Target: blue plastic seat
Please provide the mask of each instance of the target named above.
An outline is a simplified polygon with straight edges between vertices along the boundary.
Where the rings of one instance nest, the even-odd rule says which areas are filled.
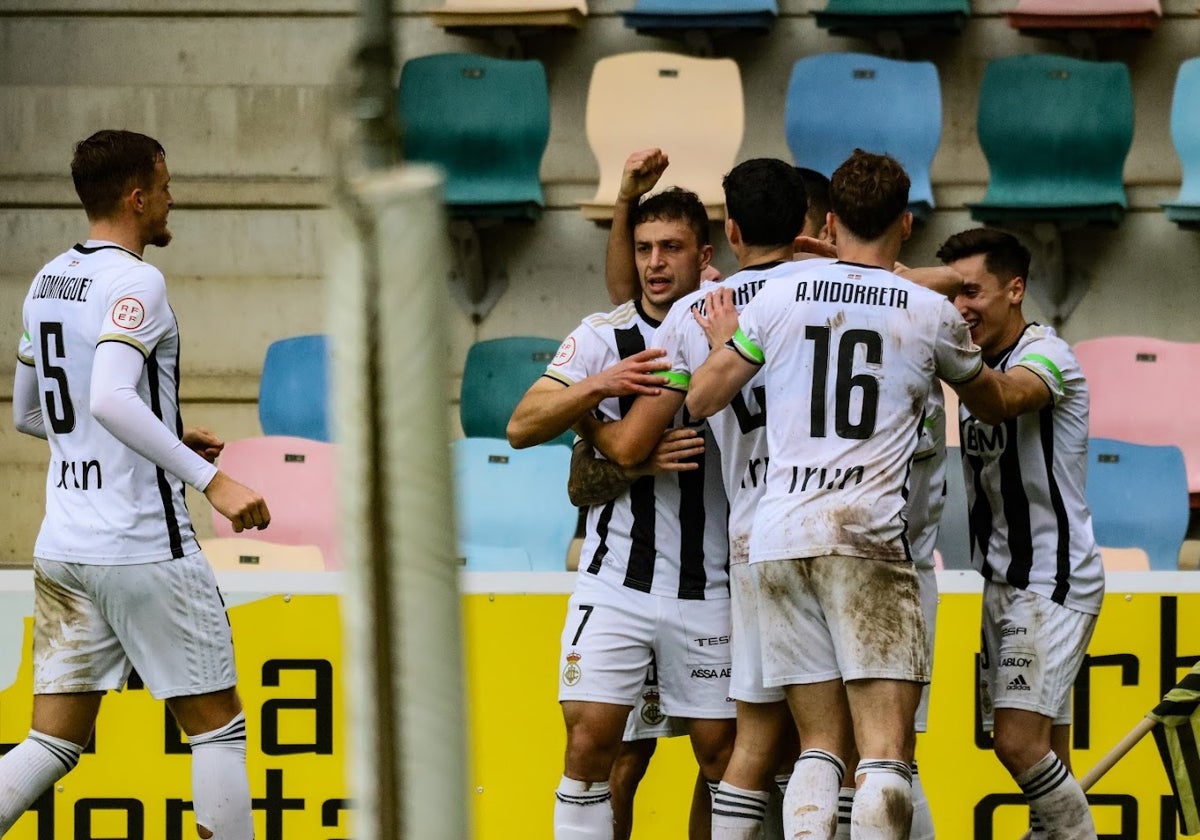
[[[460,394],[460,421],[466,437],[504,438],[508,422],[516,406],[530,386],[543,374],[561,344],[557,339],[534,337],[506,337],[478,342],[468,350]],[[551,441],[571,448],[575,436],[569,431]]]
[[[884,30],[907,32],[960,31],[970,14],[969,0],[830,0],[825,8],[814,13],[817,25],[835,35],[857,35]]]
[[[940,82],[936,66],[929,62],[909,62],[856,53],[826,53],[802,58],[793,65],[785,106],[786,139],[796,164],[829,175],[858,147],[875,154],[889,153],[903,165],[911,181],[910,208],[917,218],[926,218],[935,206],[929,172],[940,141],[942,123]]]
[[[280,339],[268,346],[259,386],[258,413],[264,435],[298,437],[327,442],[332,440],[327,407],[328,393],[329,342],[327,336],[319,334]]]
[[[1182,165],[1182,181],[1179,195],[1175,201],[1164,205],[1165,213],[1168,219],[1186,228],[1200,227],[1200,58],[1192,58],[1181,64],[1175,83],[1171,114],[1171,136]]]
[[[1146,550],[1152,570],[1177,570],[1180,551],[1188,527],[1189,511],[1187,474],[1182,450],[1173,446],[1152,446],[1094,437],[1089,439],[1086,497],[1092,513],[1094,534],[1098,544],[1119,548],[1136,547]]]
[[[945,570],[963,570],[972,568],[967,499],[961,454],[959,447],[947,447],[946,462],[946,497],[939,526],[936,549],[941,554]],[[957,422],[956,415],[952,415],[949,422]]]
[[[1124,163],[1133,139],[1134,109],[1129,69],[1125,63],[1088,61],[1047,54],[999,58],[988,63],[981,88],[978,116],[978,136],[989,165],[990,177],[984,201],[969,206],[973,218],[986,223],[1023,222],[1084,222],[1116,225],[1123,217],[1128,202],[1122,180]]]
[[[405,159],[439,164],[446,172],[445,197],[450,215],[461,218],[498,217],[503,218],[538,218],[545,201],[539,177],[540,163],[549,140],[549,95],[544,67],[537,60],[517,61],[470,54],[445,53],[412,59],[404,64],[399,81],[398,104]]]
[[[570,449],[554,446],[514,450],[503,440],[488,438],[462,438],[453,443],[457,533],[458,547],[469,571],[565,571],[567,552],[576,530],[578,512],[568,499],[567,488],[571,456]]]
[[[637,0],[633,9],[621,12],[625,25],[641,33],[660,34],[670,30],[697,29],[735,29],[765,32],[773,26],[778,15],[778,6],[776,0]]]

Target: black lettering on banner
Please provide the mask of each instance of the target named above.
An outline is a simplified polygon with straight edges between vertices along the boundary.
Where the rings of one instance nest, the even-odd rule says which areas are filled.
[[[1075,750],[1090,749],[1091,669],[1105,667],[1120,667],[1121,686],[1134,686],[1139,684],[1140,663],[1136,655],[1129,653],[1096,656],[1086,655],[1074,683],[1073,704],[1072,745]],[[1114,696],[1110,691],[1105,693],[1110,699]]]
[[[63,334],[63,326],[61,322],[42,322],[40,333],[42,376],[45,380],[53,380],[57,385],[57,396],[51,389],[44,392],[45,406],[52,430],[57,434],[66,434],[71,432],[77,423],[68,385],[68,381],[65,369],[59,365],[51,364],[51,359],[58,361],[65,360],[66,349]],[[51,338],[55,339],[52,353]]]
[[[185,755],[190,753],[190,747],[184,738],[181,730],[166,704],[163,704],[164,728],[163,750],[165,755]]]
[[[984,729],[982,719],[981,675],[988,666],[986,647],[981,641],[981,653],[974,655],[975,686],[974,697],[974,742],[977,749],[984,750],[993,750],[994,742],[991,732]]]
[[[193,802],[179,799],[166,799],[166,819],[164,836],[165,840],[184,840],[185,832],[183,824],[184,814],[194,811]],[[195,832],[188,831],[189,836]]]
[[[288,798],[283,796],[283,771],[279,769],[266,769],[266,796],[252,799],[252,809],[263,811],[265,815],[265,835],[263,840],[284,840],[283,819],[285,811],[303,811],[305,807],[305,798]]]
[[[1161,667],[1159,695],[1164,695],[1174,687],[1181,677],[1178,672],[1181,669],[1189,669],[1200,660],[1199,655],[1179,656],[1177,651],[1178,629],[1178,609],[1177,596],[1163,595],[1160,602],[1160,663]]]
[[[731,406],[737,419],[740,431],[744,435],[764,426],[766,422],[766,409],[765,386],[754,386],[751,390],[751,394],[761,409],[755,414],[749,406],[741,391],[736,393],[731,402]]]
[[[868,373],[854,373],[855,357],[858,346],[864,347],[866,364],[877,365],[882,364],[882,337],[877,331],[852,329],[842,334],[838,346],[834,398],[835,434],[842,439],[867,440],[874,432],[878,414],[879,386],[876,377]],[[810,437],[826,437],[826,406],[831,335],[831,329],[826,326],[806,326],[805,338],[814,342],[812,397],[810,416]],[[860,415],[856,423],[851,421],[850,414],[853,393],[856,389],[861,392]]]
[[[271,659],[262,665],[262,685],[266,687],[280,686],[280,676],[285,671],[311,671],[314,679],[314,696],[310,698],[284,698],[267,700],[262,704],[261,715],[262,748],[264,755],[282,755],[304,753],[328,755],[333,753],[333,667],[329,661],[322,659]],[[313,715],[313,737],[310,742],[281,743],[279,717],[283,710],[311,711]]]
[[[340,813],[353,809],[353,804],[351,800],[347,799],[330,799],[324,801],[321,806],[321,826],[328,828],[335,828],[339,826],[340,818]],[[348,838],[328,838],[328,840],[348,840]]]
[[[36,820],[36,831],[35,840],[55,840],[54,809],[54,786],[46,788],[34,803],[27,808],[25,812],[35,814]],[[0,745],[0,755],[17,745],[13,744]]]
[[[584,615],[571,642],[571,646],[576,645],[581,637],[583,631],[594,609],[594,605],[579,605],[578,609],[584,612]]]
[[[131,798],[85,798],[76,801],[74,809],[74,840],[102,840],[92,833],[92,814],[96,811],[123,811],[126,816],[126,826],[124,834],[118,838],[106,833],[102,836],[103,840],[145,840],[145,830],[144,807],[140,800]]]
[[[1164,795],[1160,797],[1159,822],[1159,840],[1177,840],[1177,817],[1178,811],[1175,795]]]
[[[976,840],[995,840],[994,815],[999,808],[1007,806],[1017,806],[1027,809],[1029,804],[1022,793],[997,793],[984,796],[975,806],[973,816],[973,832],[971,836]],[[1120,833],[1099,835],[1106,840],[1138,840],[1137,832],[1138,820],[1138,803],[1136,797],[1126,794],[1088,794],[1087,799],[1090,806],[1094,809],[1098,807],[1116,807],[1120,809]]]

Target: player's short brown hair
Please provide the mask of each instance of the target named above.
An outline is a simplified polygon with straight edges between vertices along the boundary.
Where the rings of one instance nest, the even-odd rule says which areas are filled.
[[[834,172],[830,182],[830,206],[840,224],[845,226],[855,237],[867,242],[877,240],[907,210],[910,181],[902,166],[893,158],[887,155],[877,155],[857,149]]]
[[[71,170],[74,186],[89,219],[103,219],[114,215],[121,199],[132,186],[148,187],[157,161],[165,158],[165,152],[159,142],[145,135],[125,130],[101,130],[76,144],[71,164]]]

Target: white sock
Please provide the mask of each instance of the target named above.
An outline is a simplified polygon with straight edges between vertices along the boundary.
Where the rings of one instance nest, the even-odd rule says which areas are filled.
[[[741,789],[722,781],[714,797],[712,819],[712,840],[756,840],[764,820],[768,801],[770,797],[769,791],[750,791]]]
[[[858,784],[853,803],[851,830],[854,840],[901,840],[909,835],[912,817],[911,769],[906,762],[883,759],[862,759],[856,768]]]
[[[802,752],[795,765],[784,800],[784,825],[786,838],[804,837],[808,840],[833,840],[837,824],[837,804],[840,782],[845,772],[845,765],[837,756],[823,750],[809,749]]]
[[[837,814],[838,818],[838,825],[834,836],[839,840],[851,838],[851,816],[855,792],[855,788],[849,787],[843,787],[839,789]]]
[[[917,766],[914,762],[911,766],[912,776],[912,801],[913,813],[911,827],[910,840],[935,840],[935,834],[931,810],[918,771]]]
[[[1047,840],[1094,840],[1097,836],[1092,816],[1084,793],[1078,783],[1054,752],[1050,752],[1047,756],[1015,779],[1025,795],[1032,813],[1040,820],[1045,829]]]
[[[31,729],[28,736],[0,759],[0,836],[6,833],[23,813],[53,784],[76,766],[83,748],[68,741],[44,734]]]
[[[613,816],[608,782],[583,782],[563,776],[555,793],[556,799],[554,814],[554,840],[613,840]]]
[[[226,725],[210,732],[188,737],[192,758],[192,789],[194,813],[199,837],[217,840],[253,840],[254,830],[246,766],[246,727],[244,714],[240,713]]]
[[[1036,814],[1031,811],[1030,816],[1030,832],[1033,840],[1044,840],[1047,836],[1045,828]]]

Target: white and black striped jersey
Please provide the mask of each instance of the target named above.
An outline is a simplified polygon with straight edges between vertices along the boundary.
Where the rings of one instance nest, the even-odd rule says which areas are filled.
[[[701,467],[693,471],[640,477],[619,497],[606,504],[589,507],[579,573],[595,575],[637,590],[680,599],[728,599],[727,510],[716,449],[709,431],[705,430],[706,450]],[[636,300],[610,311],[589,316],[565,340],[544,375],[567,385],[573,384],[649,347],[659,322],[647,315]],[[618,420],[629,410],[634,397],[604,399],[598,408],[599,418]]]
[[[977,376],[983,363],[961,316],[945,297],[880,268],[838,262],[809,270],[788,281],[767,284],[741,313],[740,328],[730,345],[750,363],[762,365],[769,413],[766,424],[770,457],[766,490],[756,513],[751,536],[750,562],[832,555],[896,561],[911,560],[903,517],[911,460],[917,445],[934,375],[959,383]]]
[[[183,428],[178,408],[179,338],[175,316],[168,304],[163,274],[133,253],[109,242],[75,246],[49,263],[37,274],[23,303],[23,331],[17,358],[36,369],[50,456],[46,488],[46,512],[35,547],[36,557],[89,564],[134,564],[181,557],[199,550],[185,503],[183,482],[117,440],[93,418],[89,407],[94,354],[100,342],[119,341],[136,348],[147,359],[137,392],[166,427],[181,437]]]
[[[935,565],[934,553],[942,513],[945,503],[946,435],[946,416],[944,396],[940,382],[935,380],[932,385],[925,409],[925,416],[911,470],[911,488],[904,511],[910,549],[915,564],[920,568],[934,569]]]
[[[1016,344],[992,365],[1001,372],[1020,366],[1038,374],[1051,393],[1051,403],[1039,411],[1027,413],[994,426],[977,421],[964,406],[960,406],[961,443],[968,504],[973,563],[986,578],[1002,580],[1019,589],[1027,589],[1073,609],[1098,615],[1104,591],[1104,573],[1085,496],[1089,411],[1089,388],[1071,348],[1049,327],[1029,323]]]
[[[720,451],[722,471],[730,509],[728,526],[731,564],[748,562],[751,530],[756,507],[765,490],[768,462],[766,427],[766,401],[764,377],[761,371],[746,384],[727,407],[708,419]],[[707,358],[710,351],[707,338],[692,314],[693,309],[703,309],[706,294],[722,286],[732,290],[735,306],[740,312],[767,282],[779,282],[820,265],[829,265],[833,260],[809,259],[747,267],[726,278],[720,285],[706,286],[675,303],[655,336],[654,345],[665,349],[672,365],[669,387],[686,392],[692,374]]]

